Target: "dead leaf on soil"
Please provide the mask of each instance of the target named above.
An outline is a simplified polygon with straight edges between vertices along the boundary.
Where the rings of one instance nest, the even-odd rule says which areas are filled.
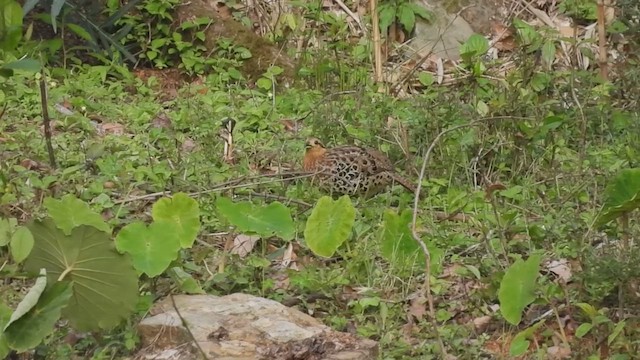
[[[416,318],[419,322],[422,320],[427,312],[427,300],[424,295],[420,294],[411,299],[409,309],[409,314]]]
[[[567,347],[560,345],[556,346],[552,346],[547,349],[548,359],[555,360],[566,359],[570,359],[572,355],[571,349]]]
[[[252,250],[257,242],[261,237],[254,235],[250,235],[240,234],[235,237],[233,244],[233,248],[231,249],[231,253],[239,256],[242,258],[246,257]]]
[[[561,259],[555,260],[549,262],[546,269],[555,274],[566,283],[572,278],[572,274],[571,270],[570,265],[567,259]]]
[[[124,135],[124,127],[122,124],[112,123],[103,123],[97,125],[98,134],[102,136],[107,135],[113,135],[120,136]]]
[[[493,317],[489,316],[485,315],[485,316],[478,317],[474,319],[473,320],[473,324],[476,330],[480,332],[484,332],[490,323],[492,318]]]

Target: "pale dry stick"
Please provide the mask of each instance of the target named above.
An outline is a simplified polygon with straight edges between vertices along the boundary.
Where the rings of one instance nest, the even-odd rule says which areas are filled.
[[[412,214],[411,230],[413,238],[419,245],[425,257],[425,276],[424,289],[425,295],[428,301],[429,309],[429,314],[440,349],[443,358],[447,358],[447,352],[439,332],[436,320],[434,300],[430,290],[431,260],[430,253],[425,243],[420,237],[417,232],[416,225],[421,188],[430,154],[440,139],[447,133],[463,128],[478,125],[482,121],[474,121],[470,123],[452,127],[439,133],[428,148],[423,161],[414,197],[413,216]]]
[[[598,37],[599,59],[600,74],[603,80],[606,81],[608,80],[608,72],[607,45],[605,25],[605,8],[604,0],[597,0],[597,23]]]
[[[362,23],[356,14],[353,13],[346,5],[342,0],[334,0],[335,3],[350,17],[356,22],[363,34],[367,35],[366,27],[363,26]]]
[[[411,226],[411,230],[413,238],[419,245],[425,256],[426,263],[425,268],[425,280],[424,287],[425,295],[428,301],[429,307],[429,315],[434,322],[433,324],[438,341],[441,348],[443,357],[446,357],[446,351],[435,322],[435,310],[433,297],[430,291],[430,274],[431,276],[430,266],[431,260],[429,251],[426,245],[417,232],[416,226],[420,194],[422,186],[422,182],[425,177],[426,168],[428,164],[429,157],[435,146],[443,136],[449,133],[463,128],[476,126],[488,121],[499,120],[505,120],[526,119],[517,117],[501,116],[481,119],[473,121],[469,123],[460,125],[444,130],[437,135],[432,142],[426,152],[421,168],[415,193]]]
[[[276,179],[269,181],[257,182],[245,184],[237,184],[244,180],[250,180],[262,178],[276,177],[288,175],[296,175],[291,177],[287,177],[286,180],[295,180],[310,177],[315,175],[318,173],[300,172],[294,172],[290,173],[283,173],[267,175],[262,175],[238,179],[219,184],[217,187],[202,191],[189,193],[188,196],[195,197],[206,194],[219,191],[227,190],[271,183],[285,180],[281,179]],[[171,196],[172,191],[162,191],[138,196],[126,199],[122,199],[114,202],[115,205],[136,201],[150,199],[165,195]]]
[[[371,16],[372,29],[373,33],[374,59],[374,78],[375,82],[379,84],[383,81],[382,70],[382,61],[381,42],[379,24],[379,20],[377,8],[377,0],[369,0]]]

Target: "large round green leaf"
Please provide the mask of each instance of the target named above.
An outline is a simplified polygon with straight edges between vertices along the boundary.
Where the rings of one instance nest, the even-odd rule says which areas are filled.
[[[52,198],[45,198],[44,204],[48,211],[49,216],[53,219],[59,228],[63,230],[65,234],[69,235],[74,227],[82,225],[89,225],[110,234],[112,230],[100,215],[90,209],[89,205],[83,201],[68,193],[59,200]]]
[[[74,281],[73,296],[63,314],[79,331],[94,330],[99,328],[108,329],[117,325],[134,310],[138,296],[138,278],[129,256],[118,253],[115,249],[113,242],[108,234],[91,226],[82,225],[73,229],[70,235],[65,235],[51,219],[46,220],[33,222],[29,227],[35,239],[35,246],[25,262],[25,269],[33,273],[38,273],[41,268],[45,268],[50,283],[61,280]]]
[[[153,205],[152,214],[154,221],[160,221],[173,223],[182,248],[190,248],[195,240],[200,228],[200,222],[199,218],[200,214],[198,202],[183,193],[179,193],[170,198],[163,198],[159,200]]]
[[[54,284],[43,292],[34,307],[18,319],[10,324],[5,330],[5,337],[8,344],[11,348],[21,352],[34,348],[48,335],[53,332],[55,323],[60,317],[62,309],[68,304],[72,294],[73,294],[72,283],[67,281],[62,281]]]
[[[345,195],[334,201],[331,197],[325,196],[320,198],[313,209],[311,214],[307,220],[304,232],[305,242],[314,253],[320,256],[327,257],[331,257],[342,243],[346,241],[350,235],[355,221],[356,211],[349,197]]]
[[[256,206],[249,202],[240,202],[234,203],[231,199],[224,197],[219,197],[216,202],[217,210],[233,225],[240,231],[245,233],[249,232],[255,233],[263,237],[277,236],[285,240],[292,240],[295,235],[295,228],[289,208],[279,202],[273,202],[266,206]]]
[[[607,186],[605,192],[605,202],[603,211],[599,216],[596,222],[596,226],[601,226],[619,217],[624,214],[636,209],[640,206],[640,168],[622,170]]]
[[[134,222],[123,228],[118,234],[116,238],[116,245],[118,250],[122,252],[126,252],[131,255],[135,268],[151,277],[157,276],[166,270],[171,262],[176,259],[180,248],[180,242],[178,236],[178,230],[173,223],[167,222],[154,222],[147,227],[143,222]]]

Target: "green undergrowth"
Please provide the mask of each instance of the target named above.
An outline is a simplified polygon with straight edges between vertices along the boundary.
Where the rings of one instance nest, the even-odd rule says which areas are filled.
[[[319,200],[323,194],[305,179],[272,180],[273,171],[299,171],[306,137],[313,135],[331,146],[352,143],[378,148],[389,156],[401,173],[416,181],[427,149],[442,130],[473,123],[444,135],[430,154],[422,190],[428,195],[419,203],[417,228],[432,253],[432,282],[438,331],[451,352],[467,359],[488,354],[488,344],[504,336],[533,354],[543,354],[554,340],[555,318],[548,319],[539,348],[528,348],[526,329],[533,329],[537,310],[565,311],[561,304],[584,310],[572,318],[579,324],[594,324],[583,334],[566,338],[577,357],[597,353],[599,336],[611,336],[610,351],[621,354],[637,349],[635,322],[606,309],[618,306],[619,294],[624,293],[624,305],[638,303],[632,292],[625,292],[624,281],[634,279],[637,265],[604,245],[622,238],[614,221],[594,226],[611,189],[604,191],[621,170],[638,166],[638,114],[613,104],[615,90],[594,81],[591,73],[548,72],[541,88],[521,81],[524,76],[515,71],[504,84],[480,78],[450,87],[431,86],[410,99],[397,99],[378,93],[366,83],[357,91],[345,93],[290,89],[276,94],[232,84],[214,75],[179,89],[176,97],[168,99],[157,86],[159,79],[139,80],[126,69],[113,65],[55,71],[47,78],[49,110],[54,121],[53,143],[58,167],[52,170],[42,136],[40,96],[36,77],[18,74],[7,80],[15,92],[6,94],[8,105],[0,124],[0,146],[0,215],[22,223],[54,215],[45,198],[71,194],[84,202],[114,230],[117,246],[132,252],[133,234],[163,230],[150,206],[163,196],[143,197],[147,194],[166,191],[190,193],[197,201],[201,227],[193,247],[175,245],[182,270],[162,275],[166,265],[149,268],[134,259],[136,270],[147,269],[139,282],[142,292],[132,319],[99,337],[84,337],[72,345],[62,339],[71,329],[50,335],[35,351],[50,358],[78,354],[95,358],[128,355],[136,348],[134,325],[155,298],[173,292],[203,292],[221,295],[240,291],[284,301],[299,298],[298,306],[338,330],[349,331],[380,341],[382,359],[431,358],[438,351],[420,292],[424,282],[423,262],[408,227],[412,214],[413,196],[399,187],[371,199]],[[320,231],[309,223],[335,213],[351,218],[334,248],[323,248],[332,239],[313,238]],[[225,240],[215,235],[232,229],[232,234],[257,234],[264,239],[244,258],[221,250]],[[227,117],[237,120],[234,136],[235,163],[224,162],[220,126]],[[575,265],[570,285],[560,281],[548,269],[547,262],[565,259]],[[281,271],[274,265],[294,242],[300,270]],[[254,227],[259,221],[244,223],[237,215],[249,212],[269,225],[269,216],[290,217],[290,222],[272,227]],[[497,318],[497,330],[478,329],[471,324],[486,314]],[[2,300],[14,306],[21,298],[14,285],[3,285]],[[563,96],[575,86],[576,75],[581,81],[580,108]],[[254,185],[210,191],[223,183],[249,177]],[[282,120],[300,121],[300,132],[288,131]],[[542,268],[542,277],[520,278],[519,273],[535,274]],[[499,316],[490,305],[504,304]],[[636,225],[632,218],[627,232],[633,233]],[[524,285],[516,291],[509,281]],[[184,272],[191,281],[179,281]]]

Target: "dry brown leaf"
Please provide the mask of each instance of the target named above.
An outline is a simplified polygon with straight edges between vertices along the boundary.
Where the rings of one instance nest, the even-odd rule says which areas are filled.
[[[561,279],[565,282],[568,282],[572,278],[572,274],[571,270],[570,265],[567,259],[561,259],[557,260],[550,261],[547,265],[547,270],[557,275]]]
[[[485,315],[485,316],[478,317],[472,320],[474,326],[477,331],[482,332],[487,328],[492,318],[493,317],[489,316]]]
[[[410,300],[409,313],[410,314],[420,321],[423,319],[427,311],[427,299],[423,295],[419,295]]]
[[[124,127],[122,124],[114,123],[103,123],[98,125],[98,134],[103,135],[115,135],[119,136],[124,135]]]
[[[172,127],[172,123],[170,119],[166,113],[162,112],[161,111],[152,121],[152,128],[171,129]]]
[[[182,151],[189,153],[197,149],[197,145],[191,138],[187,137],[183,142],[181,146]]]
[[[489,184],[485,189],[485,199],[489,200],[492,196],[495,191],[501,190],[505,190],[506,186],[500,182],[496,182],[496,183]]]
[[[554,360],[567,359],[571,358],[572,357],[572,353],[570,348],[569,348],[565,346],[560,345],[556,346],[552,346],[547,349],[548,359]]]
[[[255,235],[251,235],[239,234],[234,239],[233,244],[233,248],[231,249],[231,253],[239,256],[242,258],[246,257],[252,250],[257,242],[261,238]]]

